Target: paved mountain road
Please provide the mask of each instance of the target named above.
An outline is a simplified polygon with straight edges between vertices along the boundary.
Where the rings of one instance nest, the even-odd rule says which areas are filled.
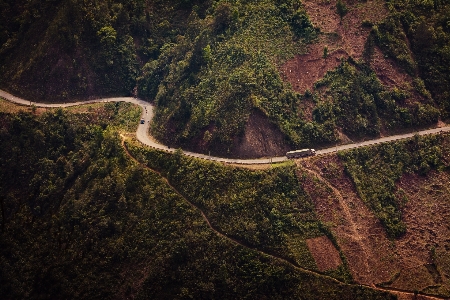
[[[158,149],[170,152],[174,152],[176,150],[157,142],[148,135],[150,122],[153,117],[153,105],[145,101],[131,97],[126,97],[106,98],[77,102],[54,104],[50,104],[34,102],[17,97],[5,91],[0,90],[0,97],[15,103],[25,105],[34,105],[38,107],[49,107],[47,108],[67,107],[92,103],[105,102],[129,102],[141,106],[143,110],[142,117],[145,121],[144,124],[139,123],[136,134],[139,141],[148,146]],[[315,154],[319,155],[326,154],[342,150],[350,149],[387,142],[408,138],[417,134],[421,135],[434,134],[441,132],[450,131],[450,125],[444,127],[426,130],[405,134],[384,137],[359,143],[355,143],[337,146],[325,149],[317,150]],[[286,156],[255,159],[236,159],[216,157],[187,151],[182,151],[186,155],[204,159],[235,164],[265,164],[281,162],[288,160]]]

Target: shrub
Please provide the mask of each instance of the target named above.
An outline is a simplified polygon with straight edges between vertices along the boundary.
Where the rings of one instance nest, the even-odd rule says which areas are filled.
[[[338,0],[336,4],[336,9],[337,13],[340,17],[340,18],[342,22],[342,18],[348,13],[348,9],[345,3],[340,0]]]

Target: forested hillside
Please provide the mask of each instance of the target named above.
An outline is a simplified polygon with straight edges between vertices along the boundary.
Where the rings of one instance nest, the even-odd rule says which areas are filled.
[[[180,151],[171,154],[147,148],[128,137],[134,130],[141,110],[128,104],[98,104],[64,110],[60,109],[20,108],[2,101],[0,107],[0,188],[1,218],[0,293],[8,299],[31,298],[128,298],[179,299],[189,297],[215,299],[276,298],[291,299],[388,299],[393,296],[384,292],[399,290],[404,299],[413,299],[414,292],[449,297],[448,219],[450,212],[448,187],[450,158],[448,134],[412,139],[296,161],[253,171],[187,157]]]
[[[95,1],[68,0],[26,1],[2,0],[0,26],[0,87],[34,100],[63,101],[113,95],[135,95],[154,102],[157,108],[152,130],[155,137],[167,144],[201,152],[240,157],[250,157],[283,154],[288,148],[315,147],[380,135],[408,127],[434,125],[440,118],[447,119],[449,113],[450,5],[447,0],[422,1],[402,0],[302,1],[288,0],[230,1],[111,0]]]
[[[0,4],[2,17],[0,23],[0,58],[3,74],[1,83],[12,91],[36,100],[57,101],[111,95],[129,95],[133,93],[142,64],[158,57],[162,46],[175,40],[177,36],[185,35],[186,23],[194,5],[199,4],[196,9],[200,14],[209,2],[197,1],[80,1],[74,0],[20,1],[1,0]]]
[[[125,299],[395,299],[427,299],[424,293],[445,299],[450,297],[450,134],[444,133],[394,142],[264,166],[254,170],[188,157],[180,149],[170,153],[144,147],[134,137],[141,110],[128,103],[101,103],[67,109],[21,107],[0,99],[0,296],[5,299],[82,298]],[[283,155],[291,148],[321,147],[444,124],[450,120],[450,0],[94,0],[0,0],[0,88],[33,101],[62,102],[109,96],[132,95],[153,102],[156,108],[151,130],[153,136],[168,146],[230,157],[253,157]]]
[[[180,152],[174,155],[143,148],[132,141],[126,143],[132,154],[148,163],[144,167],[128,155],[119,135],[134,131],[140,110],[128,104],[101,104],[67,110],[19,109],[11,107],[2,101],[0,107],[0,193],[1,209],[0,256],[0,293],[4,299],[81,298],[123,299],[127,298],[150,299],[246,299],[265,298],[296,299],[393,299],[392,294],[353,284],[346,264],[341,262],[336,269],[321,271],[308,250],[306,239],[327,235],[333,237],[326,227],[317,219],[308,196],[299,185],[293,165],[262,171],[243,170],[185,157]]]

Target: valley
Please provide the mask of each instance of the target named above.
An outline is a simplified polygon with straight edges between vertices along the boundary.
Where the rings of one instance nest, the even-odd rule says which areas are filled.
[[[450,299],[450,2],[446,0],[205,0],[94,0],[0,0],[0,295],[6,299],[396,299]],[[287,159],[287,152],[301,149],[302,158]]]

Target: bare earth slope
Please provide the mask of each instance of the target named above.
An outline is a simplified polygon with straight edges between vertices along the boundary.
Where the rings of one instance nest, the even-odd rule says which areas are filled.
[[[365,26],[362,24],[376,24],[382,21],[388,14],[384,1],[380,0],[356,1],[345,1],[348,12],[341,20],[336,10],[336,0],[323,1],[306,0],[302,1],[310,19],[314,26],[320,29],[321,34],[318,40],[308,46],[305,54],[298,55],[280,67],[280,72],[283,79],[291,84],[294,90],[302,94],[308,91],[313,91],[315,82],[323,78],[327,72],[333,70],[340,64],[342,59],[352,58],[356,60],[363,60],[364,49],[371,29],[370,25]],[[423,103],[424,99],[413,88],[413,79],[395,64],[394,60],[387,58],[376,45],[368,62],[383,85],[389,90],[397,88],[408,92],[410,97],[405,104],[417,101]],[[305,99],[301,104],[300,110],[308,121],[312,121],[312,114],[315,104],[309,99]]]
[[[362,284],[406,291],[438,295],[444,298],[450,294],[450,223],[450,175],[446,172],[432,172],[426,176],[412,175],[404,175],[398,183],[398,188],[402,189],[409,200],[402,211],[403,219],[407,227],[406,235],[396,240],[389,240],[379,221],[358,196],[351,180],[345,173],[342,163],[335,155],[296,161],[299,167],[299,178],[303,178],[303,187],[311,195],[317,214],[322,221],[330,225],[339,245],[347,260],[354,279]],[[400,299],[413,299],[404,295]]]
[[[270,156],[284,156],[289,149],[284,139],[284,134],[273,124],[271,124],[267,117],[263,115],[260,111],[255,110],[250,116],[245,127],[244,135],[239,143],[237,143],[236,156],[240,158],[246,158]]]
[[[336,11],[336,0],[326,1],[304,0],[303,4],[314,26],[320,29],[323,34],[320,38],[318,42],[309,46],[306,54],[297,56],[281,67],[281,71],[284,78],[291,83],[295,90],[302,93],[313,88],[313,84],[324,76],[326,72],[333,69],[339,65],[341,58],[346,58],[350,56],[357,60],[362,58],[365,43],[370,29],[362,26],[363,20],[374,22],[382,20],[387,13],[383,5],[384,1],[378,0],[368,1],[351,5],[347,5],[349,10],[341,22],[339,16]],[[328,55],[324,58],[324,48],[327,47]]]

